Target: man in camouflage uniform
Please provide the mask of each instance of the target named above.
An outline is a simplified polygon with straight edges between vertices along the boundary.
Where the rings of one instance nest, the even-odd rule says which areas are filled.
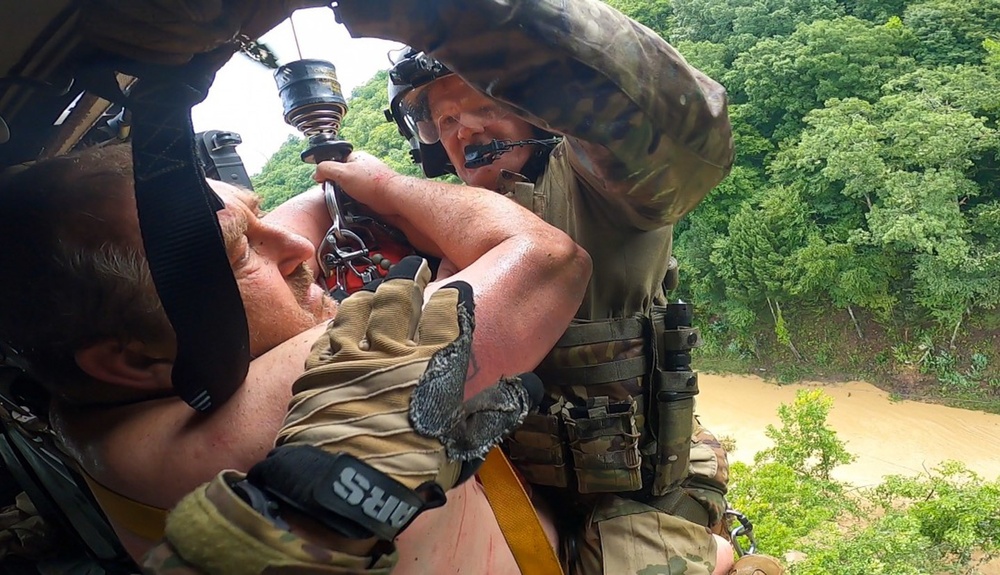
[[[688,320],[678,321],[664,294],[676,281],[676,261],[671,258],[672,225],[728,173],[734,156],[724,88],[687,64],[663,39],[599,1],[422,3],[399,0],[365,5],[342,2],[341,17],[353,34],[397,39],[411,44],[389,73],[390,110],[403,135],[415,143],[416,156],[429,177],[453,171],[465,182],[503,193],[568,234],[592,256],[595,272],[576,320],[537,371],[545,385],[548,399],[505,444],[512,461],[562,517],[563,560],[581,573],[634,573],[667,560],[670,572],[710,573],[716,562],[716,543],[706,530],[722,526],[729,464],[719,442],[693,418],[693,397],[698,387],[686,359],[699,338]],[[467,163],[476,148],[499,142],[513,145],[486,164]]]

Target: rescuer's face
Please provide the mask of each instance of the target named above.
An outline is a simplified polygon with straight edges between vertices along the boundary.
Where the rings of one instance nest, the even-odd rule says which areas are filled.
[[[469,169],[464,167],[465,146],[486,144],[494,140],[522,140],[532,138],[534,134],[533,126],[517,116],[509,113],[492,100],[471,87],[459,77],[451,75],[435,81],[426,88],[430,118],[436,128],[442,144],[459,177],[468,184],[495,190],[500,169],[519,172],[533,153],[534,146],[516,147],[500,156],[494,163],[482,167]]]

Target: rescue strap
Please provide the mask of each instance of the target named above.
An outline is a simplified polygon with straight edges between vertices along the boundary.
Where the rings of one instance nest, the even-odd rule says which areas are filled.
[[[81,66],[76,75],[92,94],[123,105],[130,111],[136,206],[144,250],[155,288],[176,335],[177,354],[172,370],[172,382],[179,396],[195,410],[206,412],[225,402],[242,384],[250,363],[249,333],[242,300],[231,268],[216,213],[225,206],[206,182],[196,157],[191,108],[204,99],[217,71],[232,53],[221,49],[213,53],[201,54],[181,68],[125,61],[111,57],[101,57],[95,64]],[[116,70],[140,79],[124,95],[118,83]]]
[[[488,455],[478,473],[478,477],[488,501],[493,510],[502,532],[523,575],[561,575],[563,571],[521,482],[503,452],[495,447]],[[159,541],[164,535],[167,510],[147,505],[108,489],[78,467],[80,472],[106,515],[118,528],[123,528],[151,542]]]
[[[479,480],[489,503],[522,575],[561,575],[563,571],[558,559],[542,527],[537,514],[523,486],[507,458],[498,447],[494,447],[487,456],[485,461],[478,473]]]
[[[224,208],[223,203],[207,184],[196,159],[191,107],[205,97],[214,77],[215,62],[200,67],[197,57],[184,71],[155,70],[142,76],[130,93],[125,105],[131,110],[136,204],[145,253],[158,295],[176,335],[177,355],[172,370],[172,383],[182,400],[198,411],[208,411],[222,404],[242,385],[250,364],[249,331],[242,301],[227,254],[216,212]]]
[[[116,528],[122,528],[138,536],[151,542],[156,542],[163,538],[168,510],[147,505],[113,491],[102,485],[78,465],[77,470],[84,479],[106,516]]]

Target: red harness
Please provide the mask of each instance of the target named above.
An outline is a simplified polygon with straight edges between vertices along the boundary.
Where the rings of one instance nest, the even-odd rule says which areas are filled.
[[[391,266],[407,256],[415,253],[414,249],[408,244],[399,232],[367,218],[368,222],[351,224],[348,228],[341,230],[341,237],[348,245],[334,244],[330,252],[319,254],[320,259],[329,258],[324,266],[325,284],[329,294],[335,297],[343,297],[354,293],[373,280],[385,277]],[[327,241],[335,233],[332,229],[327,235]],[[324,245],[334,242],[324,241]]]
[[[332,224],[317,250],[317,256],[328,293],[336,299],[341,300],[357,291],[370,282],[385,277],[392,265],[415,252],[401,232],[378,221],[369,215],[353,213],[358,205],[331,182],[325,182],[323,186],[328,210],[331,217]]]

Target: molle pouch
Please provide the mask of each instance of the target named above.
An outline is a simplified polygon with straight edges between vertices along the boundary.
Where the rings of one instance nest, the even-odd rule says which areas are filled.
[[[565,409],[563,415],[580,493],[594,493],[633,491],[642,488],[641,457],[638,446],[639,434],[636,424],[636,402],[630,398],[612,403],[607,396],[588,398],[585,406]]]
[[[657,436],[657,451],[654,482],[651,495],[661,496],[678,485],[687,476],[690,459],[692,425],[691,421],[694,409],[694,397],[679,398],[674,394],[658,392],[655,405],[658,413]]]
[[[652,371],[652,395],[650,403],[649,428],[656,434],[657,450],[652,496],[661,496],[677,486],[688,474],[690,461],[691,439],[694,429],[694,396],[698,394],[697,375],[690,367],[690,351],[701,343],[699,331],[692,327],[692,310],[690,305],[681,303],[652,307],[650,318],[654,336],[654,367]]]
[[[557,487],[566,487],[568,483],[568,472],[566,465],[565,445],[561,437],[561,420],[558,415],[543,413],[531,413],[526,416],[523,422],[505,443],[508,456],[512,463],[529,483]]]

